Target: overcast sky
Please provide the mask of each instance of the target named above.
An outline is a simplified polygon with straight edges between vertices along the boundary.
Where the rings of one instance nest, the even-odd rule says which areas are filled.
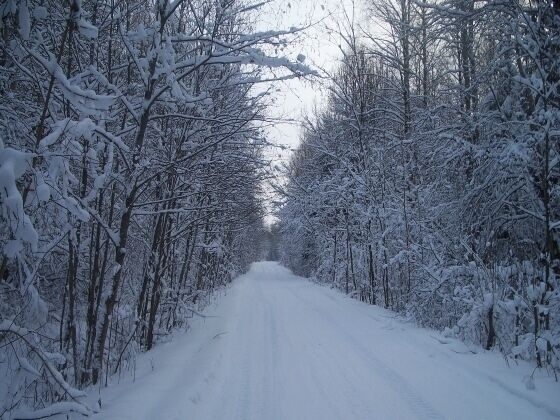
[[[331,71],[336,67],[337,61],[340,57],[340,39],[332,29],[336,30],[337,26],[352,18],[353,0],[274,0],[263,9],[258,22],[258,30],[281,29],[287,29],[291,27],[310,27],[297,36],[296,42],[292,45],[287,53],[293,58],[302,53],[306,58],[305,63],[311,66]],[[304,115],[310,113],[315,105],[321,107],[324,103],[325,94],[319,79],[312,82],[302,79],[293,79],[274,86],[280,90],[275,93],[275,106],[271,107],[270,116],[294,120],[292,123],[286,122],[276,124],[268,129],[269,137],[279,144],[292,149],[299,144],[299,125]],[[280,160],[285,161],[290,153],[277,151],[276,158],[280,152]],[[346,19],[344,9],[348,15]]]
[[[363,0],[281,0],[273,0],[260,11],[256,29],[260,31],[310,27],[298,34],[297,39],[286,52],[292,59],[302,53],[306,58],[304,63],[319,70],[334,71],[341,55],[340,48],[341,40],[337,33],[339,29],[353,19],[359,22],[361,15],[358,6]],[[299,143],[301,122],[305,115],[310,114],[314,107],[322,108],[325,103],[325,92],[324,85],[326,81],[315,78],[315,80],[295,79],[275,84],[274,104],[269,110],[269,115],[274,118],[280,118],[285,122],[278,122],[267,128],[268,140],[286,149],[275,148],[270,151],[275,165],[282,165],[288,162],[291,152]],[[270,211],[270,201],[274,197],[266,197]],[[269,224],[273,219],[270,215],[266,220]]]

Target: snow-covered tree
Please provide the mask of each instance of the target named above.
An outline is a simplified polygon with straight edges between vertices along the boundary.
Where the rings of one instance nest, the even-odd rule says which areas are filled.
[[[558,221],[560,208],[558,119],[559,15],[557,2],[511,2],[447,0],[424,2],[373,0],[369,3],[376,31],[371,33],[356,26],[339,34],[345,43],[338,73],[330,81],[330,101],[305,129],[301,145],[288,167],[280,214],[284,245],[283,260],[295,270],[331,284],[363,300],[397,310],[424,325],[445,329],[446,333],[500,351],[510,357],[523,357],[557,371],[559,364],[558,276],[560,263]]]
[[[0,5],[2,24],[0,68],[0,244],[0,350],[8,387],[0,389],[0,417],[28,407],[40,413],[69,411],[92,412],[81,400],[80,388],[93,383],[105,383],[109,374],[129,368],[135,352],[151,348],[159,338],[184,325],[211,292],[227,283],[260,255],[259,242],[263,236],[263,212],[259,198],[266,165],[262,152],[266,144],[262,127],[268,92],[258,93],[254,85],[271,77],[267,69],[274,68],[278,78],[297,77],[310,71],[301,61],[275,54],[291,41],[294,30],[255,32],[252,22],[262,3],[249,1],[167,0],[38,1],[34,0],[10,0]]]

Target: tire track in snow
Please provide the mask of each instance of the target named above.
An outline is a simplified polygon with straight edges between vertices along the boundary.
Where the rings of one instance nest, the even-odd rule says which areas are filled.
[[[235,419],[249,419],[249,406],[252,366],[250,354],[252,350],[252,346],[246,335],[242,340],[236,340],[238,344],[237,348],[232,349],[233,354],[241,357],[238,374],[239,380],[238,392],[239,396],[235,409],[236,414]],[[245,317],[238,317],[236,332],[240,337],[249,331],[253,331],[255,326],[256,317],[248,317],[251,319],[245,319]],[[230,380],[237,373],[232,369]],[[242,313],[250,315],[251,312],[244,309]],[[236,364],[232,364],[233,369]],[[241,302],[242,305],[246,302]]]
[[[282,411],[282,407],[277,398],[278,393],[277,384],[278,379],[276,362],[279,356],[278,351],[278,334],[277,321],[273,311],[273,306],[271,302],[268,302],[266,312],[268,340],[268,351],[265,351],[266,356],[265,361],[267,367],[268,395],[273,397],[267,402],[272,409],[272,412],[277,413],[279,418],[283,418]],[[263,420],[266,412],[266,407],[263,407]]]
[[[370,393],[370,389],[374,389],[371,382],[372,378],[367,368],[370,364],[364,362],[364,358],[356,359],[348,356],[354,353],[353,349],[337,334],[337,329],[325,321],[323,314],[318,311],[314,311],[311,305],[301,304],[302,300],[296,291],[301,291],[302,283],[298,281],[287,287],[286,283],[283,279],[281,289],[284,294],[282,301],[292,303],[289,315],[281,314],[284,319],[292,318],[296,321],[291,324],[291,336],[296,336],[292,347],[298,346],[300,354],[307,353],[305,367],[306,371],[311,377],[314,390],[319,398],[328,406],[328,418],[344,420],[351,418],[356,419],[394,418],[395,411],[386,412],[385,416],[381,413],[388,399],[394,403],[401,403],[401,397],[390,388],[385,388],[374,394],[380,399],[375,402],[375,396]],[[416,415],[409,409],[405,417],[397,418],[409,418]]]
[[[400,394],[414,412],[422,419],[445,420],[445,416],[440,413],[429,403],[422,398],[406,381],[403,377],[372,354],[371,350],[369,349],[347,331],[346,327],[341,324],[331,314],[328,308],[318,308],[315,302],[304,297],[303,294],[297,294],[291,290],[294,296],[303,301],[324,320],[328,320],[332,325],[336,325],[337,329],[352,346],[355,350],[359,350],[360,354],[370,362],[375,368],[375,372],[381,375],[387,384],[393,388],[393,390]]]
[[[329,415],[328,419],[333,418],[343,420],[349,418],[340,411],[340,405],[338,399],[338,395],[343,391],[345,395],[352,394],[352,390],[342,389],[337,385],[335,393],[332,389],[334,385],[329,379],[333,378],[333,374],[325,374],[332,365],[330,359],[325,359],[323,353],[318,351],[318,343],[322,340],[314,328],[310,328],[308,323],[298,321],[289,324],[289,328],[283,328],[281,332],[281,338],[290,345],[284,348],[283,356],[288,356],[287,359],[293,359],[298,358],[301,365],[301,374],[306,373],[310,381],[310,387],[304,391],[313,393],[314,401],[321,400],[326,407],[321,407],[327,411]],[[298,313],[294,313],[294,308],[289,308],[289,310],[281,306],[276,306],[276,312],[279,318],[285,320],[294,319],[300,319],[306,314]],[[353,404],[346,404],[345,407],[353,407]],[[282,419],[290,417],[279,417]],[[347,401],[351,400],[347,397]]]

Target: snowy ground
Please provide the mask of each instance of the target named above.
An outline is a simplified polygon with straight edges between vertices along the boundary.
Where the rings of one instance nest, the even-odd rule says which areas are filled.
[[[337,292],[296,277],[275,262],[255,263],[248,274],[237,279],[226,295],[204,312],[208,317],[194,322],[192,330],[140,357],[135,383],[130,378],[101,391],[103,409],[94,419],[222,420],[439,419],[539,419],[560,418],[560,386],[544,373],[535,373],[535,390],[527,390],[522,378],[533,371],[527,363],[508,368],[501,355],[482,351],[475,355],[463,344],[444,338],[436,332],[419,328],[395,319],[390,312],[352,300]]]

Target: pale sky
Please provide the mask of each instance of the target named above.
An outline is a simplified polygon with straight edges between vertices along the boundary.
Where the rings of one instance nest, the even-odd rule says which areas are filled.
[[[344,9],[351,20],[353,5],[352,0],[274,0],[262,9],[257,30],[300,28],[313,25],[299,34],[296,41],[288,50],[287,54],[292,58],[302,53],[306,58],[305,63],[320,70],[332,71],[336,67],[340,54],[339,44],[342,42],[336,34],[339,25],[343,25],[347,19],[344,15]],[[280,83],[280,91],[275,93],[276,105],[269,110],[272,117],[281,117],[301,121],[302,116],[310,112],[316,104],[320,108],[324,100],[324,90],[321,86],[322,81],[317,79],[313,82],[301,79],[295,79]],[[283,123],[270,130],[270,136],[276,140],[279,144],[293,148],[299,143],[299,129],[296,123]],[[361,1],[357,0],[356,5]]]
[[[359,6],[363,0],[286,0],[273,0],[261,10],[256,29],[259,31],[309,27],[298,34],[296,42],[292,44],[285,53],[293,59],[302,53],[306,58],[304,63],[320,71],[324,70],[330,72],[334,70],[341,55],[340,48],[341,40],[337,33],[343,26],[347,26],[351,19],[360,20]],[[274,93],[275,104],[269,110],[269,115],[274,118],[284,118],[286,122],[277,123],[267,129],[269,140],[286,149],[275,148],[271,153],[276,165],[287,164],[292,151],[299,144],[300,126],[303,117],[311,113],[314,107],[322,108],[325,101],[324,79],[315,78],[314,80],[294,79],[274,85],[278,91]],[[270,217],[266,220],[269,222],[274,219]]]

